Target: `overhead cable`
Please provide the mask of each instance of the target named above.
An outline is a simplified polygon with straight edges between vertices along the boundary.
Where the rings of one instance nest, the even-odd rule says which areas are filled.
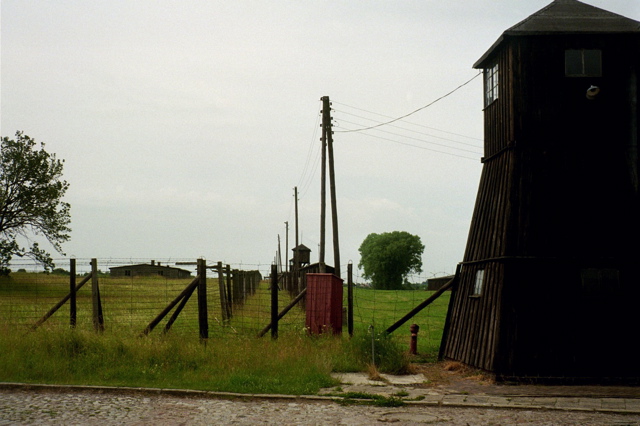
[[[465,138],[481,142],[483,142],[483,139],[458,133],[448,131],[405,120],[401,120],[404,124],[408,124],[414,126],[420,127],[431,130],[446,134]],[[335,101],[332,103],[340,105],[360,111],[386,118],[390,118],[393,119],[394,117],[363,109]],[[334,108],[334,111],[346,114],[378,123],[382,123],[382,121],[375,120],[370,118],[359,116],[355,114],[340,110]],[[396,127],[405,130],[426,135],[437,137],[437,136],[413,130],[398,126],[391,125],[391,127]],[[461,141],[456,143],[462,143]],[[444,139],[444,138],[438,137]]]
[[[335,132],[347,133],[363,131],[373,129],[379,127],[401,120],[418,112],[431,106],[441,100],[449,96],[468,84],[480,75],[482,74],[480,72],[464,83],[460,85],[453,90],[442,96],[436,99],[428,104],[409,113],[402,116],[383,123],[368,127],[358,129],[346,130],[336,130]]]

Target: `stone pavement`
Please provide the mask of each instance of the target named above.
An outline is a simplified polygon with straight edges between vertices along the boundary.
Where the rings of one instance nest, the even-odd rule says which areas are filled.
[[[344,384],[340,387],[340,392],[328,389],[321,390],[320,394],[336,394],[354,392],[361,392],[389,397],[400,396],[407,404],[470,407],[485,407],[519,409],[543,409],[606,412],[610,412],[630,414],[640,414],[640,388],[632,388],[625,397],[579,396],[504,395],[452,393],[448,390],[421,387],[425,377],[418,375],[396,376],[381,374],[381,381],[370,380],[364,373],[347,373],[333,375]]]
[[[164,425],[183,424],[351,424],[387,424],[408,425],[422,423],[456,425],[526,424],[531,425],[640,425],[640,398],[633,387],[628,395],[619,397],[585,396],[498,395],[458,392],[449,388],[436,388],[424,386],[424,376],[382,376],[383,381],[371,381],[363,374],[336,375],[343,382],[341,386],[322,390],[319,395],[305,396],[273,395],[255,395],[185,390],[81,386],[43,385],[0,383],[0,425],[27,424],[160,424]],[[402,399],[405,405],[401,407],[382,407],[335,404],[351,393],[378,395]]]

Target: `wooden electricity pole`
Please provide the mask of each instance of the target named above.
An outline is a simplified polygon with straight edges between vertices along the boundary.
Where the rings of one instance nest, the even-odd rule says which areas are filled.
[[[297,278],[299,267],[298,251],[299,241],[299,231],[298,208],[298,194],[297,187],[298,186],[294,187],[295,209],[295,236],[294,257],[293,255],[294,263],[294,274]]]
[[[298,211],[298,196],[297,187],[298,186],[294,187],[295,210],[295,247],[298,247],[299,243],[299,232]]]
[[[340,277],[340,264],[339,241],[338,221],[337,212],[335,174],[335,169],[334,164],[332,128],[330,110],[331,112],[331,104],[328,96],[324,96],[322,99],[323,103],[323,133],[326,133],[326,139],[328,155],[330,189],[331,195],[332,219],[333,241],[334,261],[335,275]]]
[[[285,272],[288,273],[289,271],[289,260],[288,256],[289,256],[288,250],[289,234],[289,226],[288,221],[285,221],[286,229],[286,233],[285,252]]]
[[[319,269],[320,273],[326,273],[325,262],[325,247],[326,211],[326,155],[327,147],[326,140],[327,130],[326,123],[330,121],[330,108],[325,103],[323,97],[322,122],[322,133],[321,140],[322,144],[321,159],[321,206],[320,229],[319,258]]]

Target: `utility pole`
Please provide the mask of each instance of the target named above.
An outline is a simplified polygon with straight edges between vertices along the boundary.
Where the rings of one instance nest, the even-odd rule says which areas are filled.
[[[280,236],[278,233],[278,249],[277,256],[278,254],[277,264],[279,272],[280,274],[282,271],[282,264],[281,247]]]
[[[330,108],[324,100],[326,98],[322,98],[323,103],[322,116],[322,133],[321,140],[322,144],[321,159],[321,206],[320,229],[319,258],[319,263],[320,273],[326,273],[325,262],[325,249],[326,211],[326,157],[327,145],[326,141],[327,133],[327,123],[330,123]]]
[[[324,96],[322,99],[323,103],[323,129],[326,129],[326,136],[329,167],[329,174],[331,198],[332,212],[333,245],[334,255],[334,261],[335,275],[340,277],[340,263],[338,222],[336,196],[335,173],[333,149],[333,135],[330,112],[331,110],[331,104],[328,96]],[[328,112],[326,122],[324,119],[326,110]]]
[[[298,247],[299,243],[299,237],[298,239],[299,233],[298,210],[298,196],[297,187],[298,186],[294,187],[295,208],[295,247]]]
[[[293,272],[295,276],[296,283],[296,287],[300,286],[299,285],[299,276],[298,278],[299,266],[298,251],[297,249],[299,245],[299,232],[298,209],[298,197],[297,186],[294,187],[295,207],[295,241],[294,254],[293,258],[294,262],[293,268],[294,268]]]
[[[289,230],[288,221],[285,221],[286,229],[286,233],[285,252],[285,270],[288,274],[289,270],[289,264],[288,255],[289,257],[288,248],[289,237],[288,232]]]

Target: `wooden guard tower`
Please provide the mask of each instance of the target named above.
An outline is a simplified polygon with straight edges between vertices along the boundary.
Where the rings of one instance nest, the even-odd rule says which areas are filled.
[[[640,351],[637,344],[640,322],[640,217],[638,136],[640,71],[640,22],[573,0],[557,0],[505,31],[473,67],[484,70],[485,140],[482,174],[465,254],[451,300],[440,356],[493,372],[498,379],[558,379],[563,382],[588,381],[637,381],[640,376]]]

